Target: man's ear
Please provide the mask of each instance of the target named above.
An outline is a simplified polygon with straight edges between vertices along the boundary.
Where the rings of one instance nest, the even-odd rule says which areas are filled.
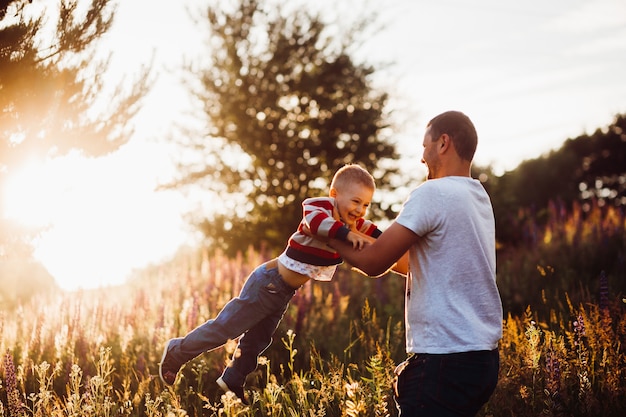
[[[331,197],[335,198],[337,194],[337,192],[336,188],[331,188],[329,193],[330,197]]]
[[[440,140],[441,138],[441,143],[439,146],[439,153],[443,153],[447,151],[452,145],[452,143],[451,139],[448,134],[445,133],[441,135]]]

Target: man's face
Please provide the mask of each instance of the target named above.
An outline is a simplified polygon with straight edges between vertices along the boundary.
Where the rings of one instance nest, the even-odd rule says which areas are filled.
[[[331,191],[331,197],[335,197],[338,212],[342,222],[343,222],[349,227],[353,226],[356,222],[358,218],[364,217],[373,197],[374,190],[363,185],[354,183],[342,186],[340,190],[334,188]]]
[[[424,137],[423,144],[423,153],[422,162],[427,165],[428,171],[428,179],[438,178],[439,169],[441,164],[438,151],[440,144],[440,137],[433,141],[430,125],[426,130]]]

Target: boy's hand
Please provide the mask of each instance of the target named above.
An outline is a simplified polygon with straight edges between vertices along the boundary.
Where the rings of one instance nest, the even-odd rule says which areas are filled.
[[[369,236],[359,232],[354,231],[350,231],[346,238],[348,242],[352,243],[353,249],[361,250],[366,245],[375,241],[375,239]]]

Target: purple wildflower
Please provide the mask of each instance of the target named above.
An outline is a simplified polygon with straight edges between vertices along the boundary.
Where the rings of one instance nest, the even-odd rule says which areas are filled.
[[[575,333],[578,339],[585,335],[585,328],[584,319],[582,315],[578,315],[577,319],[573,324]]]
[[[20,394],[17,388],[17,379],[13,359],[9,351],[7,350],[4,363],[6,388],[8,405],[9,416],[13,417],[22,416],[23,404],[20,399]]]
[[[604,312],[608,312],[609,294],[609,287],[608,278],[604,270],[600,274],[599,282],[600,286],[599,291],[600,298],[599,303],[600,311]]]
[[[560,382],[561,376],[560,363],[555,352],[551,346],[546,356],[546,363],[547,379],[548,389],[551,395],[555,395],[559,393],[560,389]]]

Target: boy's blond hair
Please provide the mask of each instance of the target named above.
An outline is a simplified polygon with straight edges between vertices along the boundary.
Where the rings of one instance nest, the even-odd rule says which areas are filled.
[[[333,177],[330,188],[334,188],[338,190],[347,185],[356,183],[374,190],[376,187],[374,178],[369,172],[360,166],[355,164],[347,164],[338,170]]]

